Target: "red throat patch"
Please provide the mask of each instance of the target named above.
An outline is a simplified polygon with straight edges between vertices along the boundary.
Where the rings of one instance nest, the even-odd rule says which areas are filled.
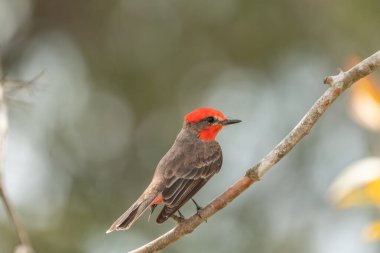
[[[199,134],[200,139],[204,141],[214,141],[216,136],[218,133],[222,128],[222,126],[220,125],[211,125],[213,126],[208,126],[204,129],[198,132]]]

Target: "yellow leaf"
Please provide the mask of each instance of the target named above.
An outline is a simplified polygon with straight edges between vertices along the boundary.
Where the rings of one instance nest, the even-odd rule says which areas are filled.
[[[355,84],[352,88],[350,94],[350,98],[349,102],[350,112],[354,120],[362,126],[373,131],[380,131],[380,88],[379,83],[371,77],[364,77]],[[357,60],[351,60],[351,62],[360,62]]]
[[[372,242],[380,240],[380,221],[376,221],[366,227],[363,232],[364,239],[368,242]]]
[[[332,185],[330,189],[332,202],[339,208],[345,208],[359,205],[372,204],[380,207],[380,158],[376,157],[369,157],[353,163],[346,168],[338,177]]]
[[[364,185],[364,192],[367,197],[368,195],[368,200],[372,203],[376,204],[376,205],[380,206],[380,178],[378,178],[373,181],[368,183],[369,184]]]

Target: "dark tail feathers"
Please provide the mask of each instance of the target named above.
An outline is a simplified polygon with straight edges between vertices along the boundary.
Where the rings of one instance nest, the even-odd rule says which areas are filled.
[[[179,208],[177,207],[171,208],[167,206],[164,206],[164,207],[161,211],[156,220],[156,222],[160,224],[162,223],[172,216]]]
[[[142,196],[123,214],[115,221],[107,231],[106,233],[109,233],[116,230],[126,230],[130,228],[130,227],[142,214],[150,205],[156,197],[155,195],[154,195],[147,198]]]

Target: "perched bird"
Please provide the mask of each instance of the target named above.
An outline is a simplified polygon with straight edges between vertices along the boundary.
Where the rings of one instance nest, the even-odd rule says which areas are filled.
[[[152,181],[143,193],[131,207],[114,222],[107,232],[108,233],[117,230],[127,230],[142,214],[149,206],[152,213],[157,204],[163,204],[164,206],[157,218],[157,223],[161,223],[165,221],[170,217],[189,200],[207,183],[210,178],[220,170],[222,163],[222,150],[215,138],[218,133],[224,126],[241,122],[240,120],[235,120],[227,119],[220,111],[210,108],[200,108],[194,110],[185,116],[183,126],[173,145],[157,165]]]

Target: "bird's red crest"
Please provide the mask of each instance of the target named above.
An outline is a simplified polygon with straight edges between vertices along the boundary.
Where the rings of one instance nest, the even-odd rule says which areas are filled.
[[[199,108],[192,111],[185,116],[185,121],[189,123],[196,122],[197,122],[208,117],[213,116],[211,117],[216,117],[222,120],[226,119],[226,118],[223,114],[223,113],[215,109],[211,108]]]

